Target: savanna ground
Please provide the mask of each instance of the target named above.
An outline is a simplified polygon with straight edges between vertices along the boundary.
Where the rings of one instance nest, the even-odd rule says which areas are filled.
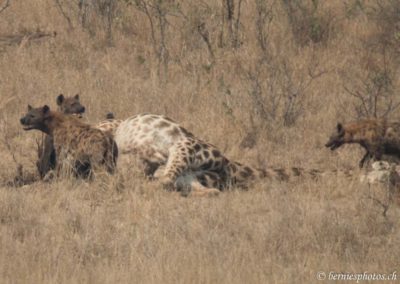
[[[67,179],[18,187],[8,184],[16,175],[18,165],[22,163],[24,173],[35,173],[36,142],[42,135],[37,132],[24,132],[18,122],[28,103],[34,106],[48,104],[54,108],[57,94],[72,95],[78,93],[87,109],[86,121],[96,123],[110,110],[120,118],[143,112],[164,114],[173,118],[198,136],[218,146],[230,158],[256,166],[297,166],[326,170],[355,169],[363,152],[356,146],[347,146],[333,153],[323,146],[337,121],[348,121],[368,116],[399,118],[399,87],[400,1],[221,0],[217,1],[105,0],[93,1],[39,0],[35,1],[1,0],[0,5],[0,156],[0,283],[314,283],[317,271],[391,273],[399,269],[400,249],[400,212],[398,203],[392,202],[385,217],[379,200],[387,203],[381,188],[360,184],[357,178],[329,175],[314,181],[305,177],[291,182],[263,181],[246,191],[230,191],[209,199],[184,198],[163,190],[155,183],[146,181],[136,168],[123,168],[116,177],[102,177],[91,183]]]

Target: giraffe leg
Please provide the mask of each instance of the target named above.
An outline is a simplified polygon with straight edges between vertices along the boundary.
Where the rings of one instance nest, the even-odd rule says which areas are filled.
[[[175,184],[176,189],[181,192],[181,196],[188,197],[186,196],[203,197],[209,197],[219,195],[220,190],[214,187],[212,183],[207,178],[209,174],[208,172],[187,172],[177,177]],[[207,180],[209,182],[204,182]]]
[[[191,189],[190,196],[197,197],[212,197],[217,196],[220,194],[220,190],[219,190],[215,188],[211,188],[203,186],[199,181],[195,180],[193,181],[192,181],[190,185]]]
[[[169,157],[162,176],[160,179],[160,181],[164,188],[169,190],[174,188],[174,185],[178,176],[188,169],[188,165],[187,158],[185,160],[185,155],[183,147],[181,151],[181,152],[177,149],[176,148],[171,150]]]

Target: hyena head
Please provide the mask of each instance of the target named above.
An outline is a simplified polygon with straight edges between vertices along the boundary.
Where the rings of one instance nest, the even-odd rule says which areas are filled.
[[[36,129],[48,133],[49,131],[47,122],[50,117],[50,108],[46,105],[42,107],[36,108],[31,107],[33,106],[28,105],[28,110],[26,114],[20,119],[20,123],[23,125],[23,129],[27,131],[28,130]]]
[[[66,97],[65,98],[63,94],[61,94],[57,97],[56,101],[60,112],[62,112],[65,114],[70,114],[77,115],[81,119],[82,115],[85,111],[85,107],[80,103],[80,99],[78,94],[72,97]]]
[[[324,145],[327,147],[331,149],[332,151],[335,150],[341,146],[346,143],[351,143],[353,140],[353,136],[351,132],[352,131],[347,131],[344,126],[340,123],[338,123],[334,132],[330,137],[328,142]]]

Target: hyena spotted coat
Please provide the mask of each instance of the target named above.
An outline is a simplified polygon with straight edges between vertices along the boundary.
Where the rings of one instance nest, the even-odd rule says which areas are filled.
[[[98,129],[94,128],[75,117],[58,112],[51,111],[49,107],[46,105],[35,109],[28,105],[28,111],[26,115],[20,119],[22,125],[24,130],[28,130],[37,129],[49,135],[53,138],[53,142],[57,158],[57,174],[60,174],[60,169],[64,167],[70,168],[77,176],[88,177],[102,169],[109,173],[113,173],[115,169],[118,152],[116,144],[112,137],[103,132]]]
[[[376,160],[381,160],[383,154],[400,158],[400,122],[390,121],[383,119],[365,119],[343,125],[344,124],[338,123],[334,132],[329,139],[325,146],[329,148],[333,151],[345,144],[349,144],[354,143],[358,144],[367,151],[359,163],[360,168],[362,168],[366,162],[372,158]]]
[[[49,135],[45,134],[44,139],[43,137],[41,143],[38,147],[38,160],[36,163],[40,178],[44,178],[47,173],[51,170],[54,170],[56,163],[56,155],[53,143],[53,138]],[[78,94],[72,97],[65,97],[62,93],[57,97],[56,102],[58,106],[58,110],[66,114],[75,115],[81,117],[85,111],[85,107],[80,103],[80,99]]]

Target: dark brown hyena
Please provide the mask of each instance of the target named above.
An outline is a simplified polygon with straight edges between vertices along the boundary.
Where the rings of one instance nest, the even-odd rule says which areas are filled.
[[[57,112],[52,111],[46,104],[44,107],[36,108],[28,107],[28,111],[26,115],[19,120],[23,126],[24,130],[36,129],[41,131],[52,137],[57,159],[56,173],[59,174],[62,167],[66,167],[71,168],[73,173],[77,176],[88,177],[91,173],[103,168],[109,173],[113,173],[115,169],[118,152],[116,144],[112,137],[72,116]]]
[[[56,156],[52,137],[49,135],[45,135],[41,142],[38,146],[38,160],[36,164],[40,177],[43,178],[51,170],[55,170],[56,160]],[[66,114],[75,115],[80,118],[85,111],[85,107],[80,103],[80,99],[78,94],[72,97],[65,97],[61,93],[56,100],[58,106],[58,110]]]
[[[341,122],[337,124],[336,129],[325,146],[333,150],[338,148],[347,143],[356,143],[362,146],[367,151],[359,163],[360,168],[362,168],[366,162],[372,158],[376,160],[381,160],[382,155],[388,155],[400,158],[400,122],[389,121],[382,119],[366,119],[342,125]]]

